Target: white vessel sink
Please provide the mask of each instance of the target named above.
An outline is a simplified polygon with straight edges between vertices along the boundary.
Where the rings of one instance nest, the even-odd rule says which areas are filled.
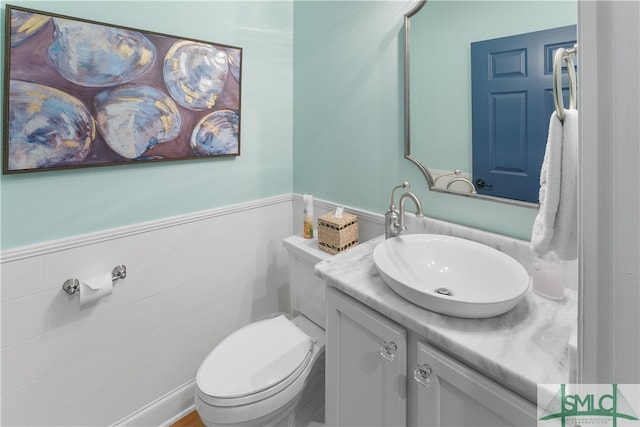
[[[515,307],[524,296],[529,288],[529,276],[523,266],[509,256],[488,246],[465,239],[435,234],[408,234],[385,240],[374,249],[373,256],[375,264],[383,279],[394,291],[407,300],[419,306],[435,312],[465,318],[483,318],[496,316],[505,313]]]

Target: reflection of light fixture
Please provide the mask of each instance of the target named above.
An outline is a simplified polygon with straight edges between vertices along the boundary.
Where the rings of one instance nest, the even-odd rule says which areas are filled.
[[[436,187],[437,181],[441,178],[447,176],[454,175],[459,175],[461,174],[461,170],[460,169],[456,169],[451,172],[448,172],[440,175],[436,177],[433,183],[433,187]]]
[[[451,185],[455,183],[456,182],[464,182],[470,186],[470,193],[473,194],[477,194],[477,193],[476,189],[473,183],[466,178],[462,177],[458,177],[453,179],[449,181],[446,187],[446,189],[450,189]]]

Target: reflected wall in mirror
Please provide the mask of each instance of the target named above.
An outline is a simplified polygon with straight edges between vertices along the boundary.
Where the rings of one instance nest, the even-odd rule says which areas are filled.
[[[405,16],[405,71],[405,112],[406,118],[405,141],[405,157],[415,163],[423,172],[431,190],[482,198],[537,208],[537,201],[523,201],[519,194],[499,198],[476,185],[478,178],[473,175],[472,86],[472,71],[471,48],[472,43],[575,25],[577,20],[577,6],[575,0],[547,1],[484,1],[430,0],[420,3]],[[542,160],[541,156],[535,170],[538,177]],[[544,146],[547,136],[543,130],[543,141],[537,141]],[[549,126],[547,118],[542,126]]]

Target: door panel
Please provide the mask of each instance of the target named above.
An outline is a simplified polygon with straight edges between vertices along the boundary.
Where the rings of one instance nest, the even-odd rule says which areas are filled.
[[[576,42],[576,25],[471,43],[472,91],[472,129],[473,177],[474,183],[481,179],[487,186],[477,188],[478,193],[537,203],[538,199],[540,171],[546,144],[550,116],[554,109],[552,87],[553,56],[559,47],[572,48]],[[565,66],[564,70],[563,90],[568,100],[568,83]]]

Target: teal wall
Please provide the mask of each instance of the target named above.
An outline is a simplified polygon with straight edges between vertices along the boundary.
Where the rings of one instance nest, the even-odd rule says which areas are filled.
[[[312,194],[317,197],[376,212],[383,213],[389,200],[392,186],[407,178],[419,187],[424,181],[403,157],[403,118],[402,35],[403,15],[409,8],[409,2],[399,1],[297,1],[294,5],[294,182],[294,192]]]
[[[239,158],[172,162],[9,175],[0,177],[0,241],[2,250],[291,192],[302,193],[382,214],[387,208],[392,187],[405,180],[412,183],[412,190],[420,197],[429,216],[508,235],[528,239],[536,210],[430,192],[418,168],[403,158],[403,15],[414,6],[414,1],[132,1],[15,1],[11,4],[153,31],[240,46],[244,48],[242,99],[242,154]],[[4,45],[4,5],[1,36]]]
[[[415,1],[302,1],[294,3],[294,192],[311,193],[317,197],[382,214],[388,206],[392,187],[407,180],[422,202],[427,215],[433,217],[523,239],[529,239],[537,210],[427,191],[425,179],[415,165],[403,158],[404,125],[403,120],[403,55],[404,49],[403,16],[415,5]]]
[[[293,6],[291,2],[239,1],[16,1],[10,4],[61,14],[168,34],[243,47],[241,156],[236,158],[178,161],[153,164],[126,165],[2,176],[0,180],[1,248],[6,249],[247,201],[292,192],[292,92]],[[5,7],[2,3],[2,46],[4,42]]]

